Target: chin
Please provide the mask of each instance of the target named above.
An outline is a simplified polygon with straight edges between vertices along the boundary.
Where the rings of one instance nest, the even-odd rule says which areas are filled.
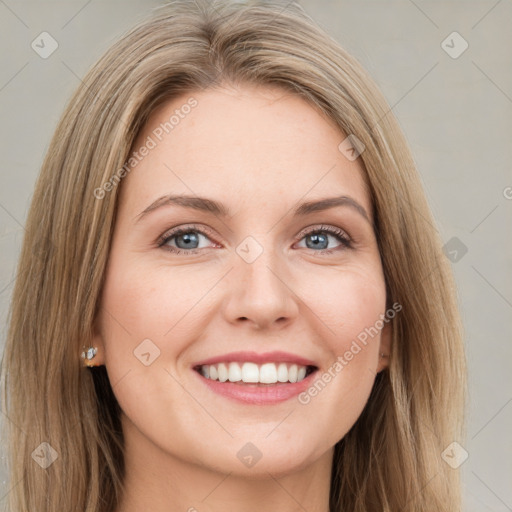
[[[323,454],[313,452],[313,448],[301,447],[287,441],[281,441],[276,439],[273,443],[265,439],[244,442],[236,441],[230,444],[234,446],[227,447],[220,452],[208,450],[208,456],[204,452],[199,459],[201,464],[210,469],[222,473],[256,480],[268,479],[270,475],[276,477],[285,476],[301,470],[307,467]]]

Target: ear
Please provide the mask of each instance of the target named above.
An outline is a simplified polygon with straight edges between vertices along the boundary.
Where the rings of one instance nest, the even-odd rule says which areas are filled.
[[[389,361],[391,349],[392,327],[391,322],[387,322],[381,331],[379,350],[379,361],[377,371],[377,373],[385,369],[389,366]],[[384,354],[384,357],[381,356]]]

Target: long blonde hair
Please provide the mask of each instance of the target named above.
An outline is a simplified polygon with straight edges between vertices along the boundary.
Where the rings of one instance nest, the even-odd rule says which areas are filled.
[[[392,321],[393,340],[389,368],[378,374],[367,405],[355,425],[335,447],[330,496],[331,511],[372,512],[456,512],[460,510],[460,475],[441,458],[441,453],[453,441],[463,442],[466,380],[462,333],[453,278],[407,144],[386,101],[363,68],[305,14],[298,4],[213,2],[176,1],[158,8],[111,47],[86,76],[68,104],[53,137],[39,175],[28,216],[11,305],[8,334],[2,364],[3,399],[9,443],[10,491],[8,498],[11,511],[61,511],[113,512],[123,491],[123,441],[118,406],[104,367],[84,369],[79,357],[81,347],[90,340],[103,284],[121,182],[99,200],[95,191],[123,167],[137,134],[156,106],[177,95],[226,83],[274,85],[299,95],[326,114],[340,128],[340,139],[352,133],[366,146],[360,157],[374,208],[375,228],[383,265],[389,304],[398,302],[403,308]],[[36,449],[59,458],[44,470],[31,457]]]

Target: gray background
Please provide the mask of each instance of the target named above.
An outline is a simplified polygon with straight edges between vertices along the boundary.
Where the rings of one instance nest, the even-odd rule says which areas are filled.
[[[464,323],[470,375],[470,409],[465,448],[470,456],[463,465],[465,511],[512,511],[512,445],[510,431],[512,416],[512,388],[511,383],[512,341],[512,246],[510,226],[512,207],[511,139],[512,133],[512,4],[510,0],[468,1],[300,1],[307,12],[361,62],[380,86],[405,132],[417,162],[428,197],[444,241],[450,243],[451,258],[458,285]],[[0,0],[0,40],[2,44],[0,74],[0,140],[2,145],[0,184],[0,350],[5,340],[7,312],[28,207],[41,163],[62,108],[86,71],[107,48],[124,31],[161,0],[78,0],[56,1]],[[30,45],[43,30],[51,34],[59,46],[51,56],[43,60]],[[441,44],[455,30],[470,46],[457,58],[450,57]],[[0,469],[0,508],[12,484],[6,482],[5,471]],[[457,53],[463,41],[451,38],[445,42]]]

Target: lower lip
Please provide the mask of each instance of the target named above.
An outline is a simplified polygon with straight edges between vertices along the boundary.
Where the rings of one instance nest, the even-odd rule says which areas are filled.
[[[242,402],[252,404],[266,405],[283,402],[298,395],[309,387],[318,370],[316,370],[305,377],[302,381],[294,383],[258,384],[240,384],[227,381],[223,382],[216,380],[207,379],[195,370],[192,371],[199,377],[204,384],[217,394]]]

